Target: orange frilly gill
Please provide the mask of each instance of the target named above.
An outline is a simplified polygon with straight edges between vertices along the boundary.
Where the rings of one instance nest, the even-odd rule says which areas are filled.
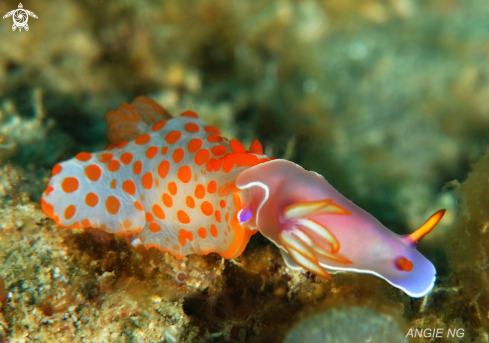
[[[445,211],[440,210],[415,232],[406,236],[400,236],[387,229],[376,219],[340,194],[319,174],[306,170],[292,162],[263,155],[261,143],[254,141],[248,150],[237,140],[222,137],[218,129],[204,124],[194,112],[188,111],[175,118],[155,102],[140,95],[130,104],[122,103],[119,108],[106,113],[108,141],[112,144],[104,151],[93,153],[81,152],[71,159],[54,166],[51,178],[41,200],[42,211],[60,226],[69,228],[92,227],[126,237],[133,246],[153,247],[170,253],[179,258],[189,254],[207,254],[215,252],[227,259],[236,258],[243,252],[251,236],[259,231],[279,248],[287,266],[293,269],[305,269],[324,278],[331,278],[327,270],[356,272],[376,275],[413,297],[422,297],[434,287],[436,271],[432,263],[416,250],[416,245],[441,219]]]

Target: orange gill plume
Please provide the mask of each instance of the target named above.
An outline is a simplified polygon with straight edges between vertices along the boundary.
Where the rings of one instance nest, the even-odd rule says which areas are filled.
[[[332,260],[338,263],[347,264],[353,264],[348,259],[338,254],[340,247],[340,243],[333,233],[326,227],[317,221],[306,217],[325,214],[350,215],[349,211],[336,204],[330,199],[325,200],[304,202],[296,203],[285,207],[282,214],[285,222],[284,228],[279,234],[279,239],[283,246],[295,262],[306,269],[320,276],[330,279],[330,276],[318,261],[322,258]]]

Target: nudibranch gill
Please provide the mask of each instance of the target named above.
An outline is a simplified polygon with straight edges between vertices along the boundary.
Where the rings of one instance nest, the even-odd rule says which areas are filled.
[[[145,96],[139,96],[130,104],[122,103],[119,108],[106,113],[108,139],[111,144],[106,151],[95,153],[80,152],[72,159],[55,165],[48,186],[41,199],[42,211],[60,226],[70,228],[91,227],[124,236],[135,246],[153,247],[169,252],[179,258],[189,254],[208,254],[213,252],[230,259],[238,257],[244,250],[251,236],[259,231],[279,248],[287,265],[294,269],[305,269],[321,277],[330,278],[327,270],[366,273],[378,276],[413,297],[421,297],[428,293],[434,285],[436,272],[432,263],[416,250],[416,245],[441,219],[446,210],[440,210],[415,232],[406,236],[400,236],[389,230],[373,217],[340,194],[319,174],[305,170],[296,164],[264,155],[261,144],[255,139],[248,151],[239,141],[222,137],[218,129],[204,124],[194,112],[188,111],[174,118],[163,108]]]

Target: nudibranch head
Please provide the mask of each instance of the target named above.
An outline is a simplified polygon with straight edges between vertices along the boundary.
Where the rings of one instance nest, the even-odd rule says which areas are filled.
[[[242,225],[257,229],[280,248],[287,265],[293,268],[303,268],[325,278],[331,278],[326,270],[349,271],[372,274],[382,278],[413,297],[421,297],[428,293],[434,286],[436,271],[432,263],[416,250],[416,245],[423,236],[430,232],[444,214],[444,210],[437,212],[416,232],[408,236],[400,236],[389,230],[376,219],[339,193],[319,174],[305,170],[301,167],[291,162],[283,160],[275,160],[249,168],[242,172],[236,180],[236,185],[241,191],[242,202],[245,206],[238,216]]]

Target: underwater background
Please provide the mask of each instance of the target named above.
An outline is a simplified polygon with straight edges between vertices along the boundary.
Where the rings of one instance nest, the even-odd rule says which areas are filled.
[[[481,0],[458,1],[452,0],[253,0],[103,1],[97,0],[27,1],[21,4],[39,18],[29,18],[29,31],[12,31],[12,17],[0,19],[0,342],[357,342],[489,342],[489,45],[489,2]],[[424,298],[414,299],[372,275],[337,272],[330,281],[286,268],[277,248],[260,234],[254,235],[241,257],[224,261],[217,255],[190,255],[179,261],[170,254],[150,249],[148,262],[122,239],[95,230],[61,229],[41,212],[39,202],[55,163],[71,158],[81,151],[98,151],[106,148],[104,113],[143,93],[176,115],[186,110],[196,111],[205,123],[218,127],[225,137],[240,139],[247,147],[255,139],[261,140],[266,154],[291,160],[324,176],[335,188],[399,235],[415,231],[435,210],[448,209],[441,223],[417,247],[437,267],[436,287]],[[410,329],[419,330],[443,328],[443,337],[414,338],[408,334]],[[17,1],[1,1],[0,15],[18,8]],[[446,337],[447,330],[463,329],[463,337]]]

